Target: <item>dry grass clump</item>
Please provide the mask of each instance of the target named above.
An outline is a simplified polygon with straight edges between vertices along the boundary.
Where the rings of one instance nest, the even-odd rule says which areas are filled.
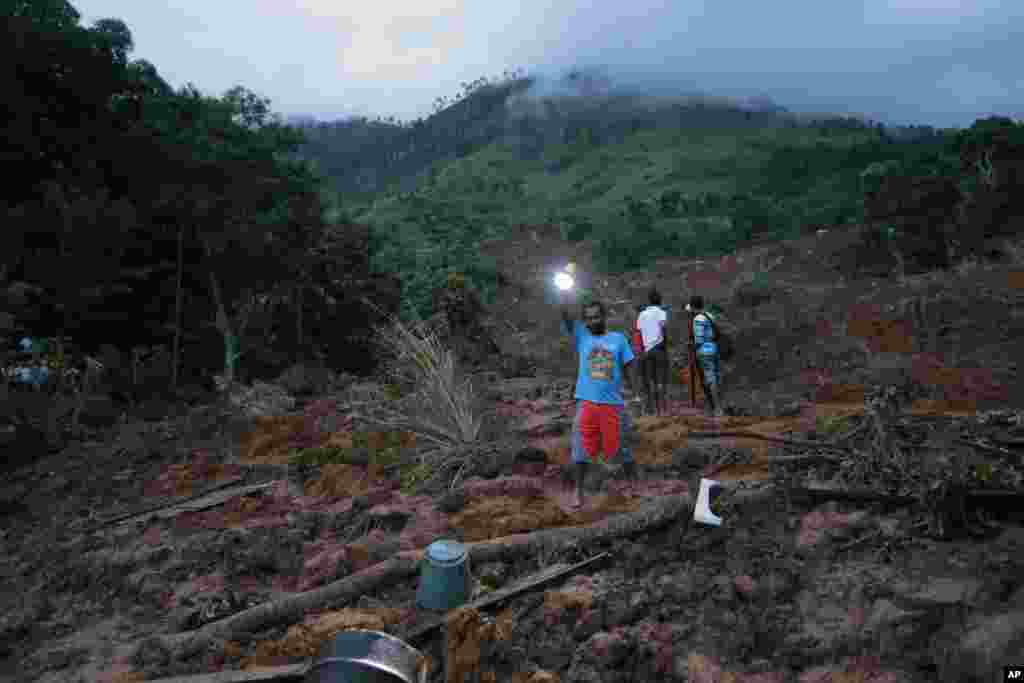
[[[412,377],[414,390],[405,400],[392,402],[400,409],[390,411],[391,423],[395,426],[402,426],[442,446],[453,446],[475,442],[480,432],[482,417],[471,379],[460,374],[453,351],[445,347],[436,333],[424,324],[407,325],[393,315],[388,325],[375,327],[378,343],[395,361],[397,380]]]
[[[390,361],[389,380],[412,388],[406,395],[377,403],[367,417],[381,427],[411,432],[436,447],[418,455],[418,464],[403,471],[403,488],[422,488],[444,479],[448,488],[472,468],[473,447],[479,440],[483,418],[483,410],[470,378],[461,373],[454,352],[445,346],[438,334],[422,321],[409,325],[394,316],[388,316],[388,324],[375,327],[375,341]]]

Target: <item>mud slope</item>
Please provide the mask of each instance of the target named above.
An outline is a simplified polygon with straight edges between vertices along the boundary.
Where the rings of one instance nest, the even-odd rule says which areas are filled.
[[[550,269],[573,256],[587,274],[590,258],[580,245],[563,245],[554,231],[541,228],[488,248],[502,256],[508,283],[492,311],[504,350],[538,358],[538,376],[502,380],[489,373],[476,377],[487,439],[459,451],[462,462],[440,486],[416,489],[415,459],[432,448],[423,438],[380,430],[365,420],[373,405],[394,405],[374,383],[349,383],[280,417],[243,418],[225,402],[160,422],[128,422],[11,473],[2,485],[0,681],[123,682],[220,671],[253,671],[302,663],[341,628],[373,628],[406,635],[437,616],[415,607],[417,553],[441,535],[476,544],[487,560],[473,566],[477,596],[608,550],[611,560],[570,578],[516,596],[495,610],[465,611],[418,643],[433,662],[431,681],[807,683],[992,680],[1001,665],[1024,661],[1024,540],[1019,503],[1024,467],[1024,401],[1015,370],[1024,346],[1024,269],[989,265],[899,280],[844,282],[827,265],[842,235],[752,248],[729,259],[702,263],[660,262],[645,274],[594,278],[586,283],[611,305],[620,325],[654,282],[677,313],[695,287],[723,308],[740,352],[724,369],[731,415],[716,421],[689,404],[685,384],[674,385],[670,415],[635,419],[640,482],[629,487],[617,469],[591,468],[586,506],[570,508],[567,460],[574,360],[559,344],[557,314],[544,289]],[[721,528],[699,526],[673,508],[703,475],[725,481]],[[346,453],[349,462],[298,466],[290,454],[313,445]],[[752,272],[766,273],[757,306],[741,293]],[[670,334],[683,338],[675,315]]]

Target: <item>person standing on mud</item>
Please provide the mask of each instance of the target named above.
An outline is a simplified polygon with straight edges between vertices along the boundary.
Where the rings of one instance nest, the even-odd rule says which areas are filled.
[[[571,433],[571,457],[575,471],[575,493],[572,503],[575,508],[583,504],[583,487],[589,459],[596,462],[599,451],[604,453],[604,466],[611,470],[610,458],[621,452],[623,462],[623,471],[631,483],[636,481],[636,470],[631,451],[632,423],[622,395],[622,386],[624,377],[631,392],[636,385],[632,376],[634,355],[628,339],[622,333],[606,331],[607,312],[604,304],[599,301],[588,302],[582,309],[582,322],[573,319],[565,291],[560,296],[562,322],[565,332],[573,337],[579,361],[575,394],[577,405]]]
[[[703,296],[693,295],[686,307],[687,312],[694,313],[692,324],[693,334],[693,344],[696,351],[697,366],[702,375],[705,394],[709,401],[709,407],[715,417],[722,417],[724,413],[722,400],[719,350],[715,340],[713,321],[711,314],[704,311]]]
[[[660,417],[667,413],[667,404],[666,395],[669,376],[669,361],[666,336],[667,314],[661,306],[661,294],[653,287],[648,294],[649,305],[638,316],[637,324],[641,331],[643,347],[639,365],[643,381],[645,414],[649,415],[653,413]]]

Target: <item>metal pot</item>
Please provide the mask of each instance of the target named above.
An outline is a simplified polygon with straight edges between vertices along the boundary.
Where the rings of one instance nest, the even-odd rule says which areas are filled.
[[[427,683],[427,659],[421,652],[398,638],[382,632],[366,630],[349,630],[338,633],[322,647],[318,658],[306,673],[304,683]]]

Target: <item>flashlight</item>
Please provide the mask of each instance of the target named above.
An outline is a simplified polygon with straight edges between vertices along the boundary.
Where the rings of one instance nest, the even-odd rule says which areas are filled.
[[[555,287],[556,287],[563,292],[568,292],[575,283],[572,279],[572,275],[566,272],[560,272],[555,275]]]
[[[562,291],[569,291],[574,285],[574,275],[576,270],[576,266],[575,262],[569,262],[566,266],[563,272],[557,273],[554,278],[554,283],[557,288]]]
[[[559,272],[554,279],[554,284],[559,290],[566,291],[570,290],[574,284],[574,280],[572,276],[565,272]]]

